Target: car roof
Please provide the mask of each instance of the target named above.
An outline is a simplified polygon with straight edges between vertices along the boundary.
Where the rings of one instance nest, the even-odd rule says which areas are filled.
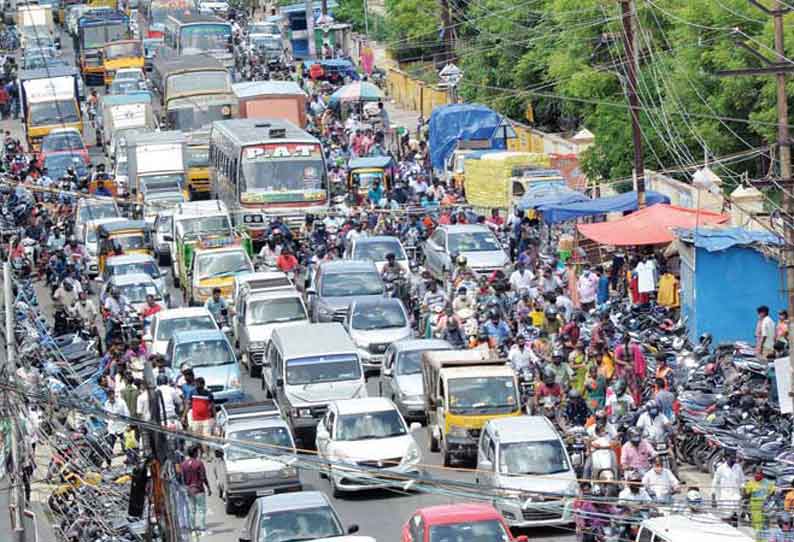
[[[319,491],[300,491],[302,492],[287,493],[257,498],[256,503],[260,511],[265,512],[278,512],[303,509],[308,508],[327,507],[331,507],[330,503],[325,495]]]
[[[395,236],[389,236],[382,235],[378,236],[373,236],[362,238],[357,239],[355,242],[356,245],[364,245],[369,244],[389,242],[401,244],[401,242],[399,238]]]
[[[320,268],[321,274],[334,274],[354,272],[373,272],[377,273],[377,269],[374,263],[370,261],[360,260],[334,260],[321,263]]]
[[[450,234],[469,232],[475,232],[484,231],[491,232],[491,228],[486,225],[482,224],[459,224],[455,225],[442,225],[438,227]]]
[[[206,307],[200,306],[202,307],[183,307],[168,309],[157,313],[155,317],[159,320],[167,320],[181,318],[186,318],[198,316],[207,316],[211,317],[211,314]]]
[[[173,336],[173,340],[177,343],[185,343],[212,340],[226,340],[226,337],[223,331],[215,329],[217,330],[198,330],[182,331],[176,332]]]
[[[333,402],[337,409],[339,415],[356,414],[371,412],[396,410],[396,408],[390,400],[384,397],[369,397],[362,398],[339,400]]]
[[[392,344],[392,349],[396,352],[420,351],[431,350],[452,350],[453,348],[451,344],[446,341],[438,339],[403,339]]]
[[[355,309],[366,309],[378,306],[387,306],[391,305],[399,307],[405,312],[405,309],[400,299],[388,297],[376,297],[374,298],[366,298],[354,300],[351,304],[351,311]]]
[[[283,427],[289,429],[287,422],[279,416],[263,416],[265,417],[245,418],[232,418],[226,421],[226,431],[229,432],[243,431],[269,427]]]
[[[696,532],[699,542],[721,542],[727,540],[731,540],[735,542],[750,542],[752,538],[726,523],[716,520],[708,521],[709,515],[700,519],[687,517],[682,515],[667,515],[656,518],[647,519],[642,522],[642,526],[650,528],[667,540],[677,540],[690,539]]]
[[[454,504],[433,506],[416,510],[425,520],[427,524],[445,524],[489,520],[501,520],[501,516],[492,505],[483,503],[458,503]]]
[[[65,127],[61,128],[54,128],[46,135],[43,137],[45,138],[51,135],[66,133],[74,133],[82,138],[82,134],[76,128],[70,127]]]
[[[109,257],[106,261],[106,265],[121,265],[134,263],[149,262],[154,262],[154,257],[148,254],[129,254],[127,255],[120,255]]]
[[[280,299],[296,297],[301,298],[301,293],[294,287],[283,287],[285,288],[272,289],[261,291],[255,291],[247,297],[247,302],[270,299]]]
[[[113,275],[110,280],[115,286],[123,286],[131,284],[141,284],[139,283],[155,284],[153,279],[150,275],[143,273],[132,273],[134,274]]]
[[[535,441],[556,439],[560,436],[545,416],[520,416],[515,417],[498,418],[490,420],[487,425],[502,443]]]
[[[309,323],[278,328],[273,331],[271,341],[279,339],[284,350],[283,355],[288,359],[316,356],[355,353],[355,346],[347,333],[340,323],[335,322],[327,323]],[[317,337],[322,342],[307,340],[307,337]]]

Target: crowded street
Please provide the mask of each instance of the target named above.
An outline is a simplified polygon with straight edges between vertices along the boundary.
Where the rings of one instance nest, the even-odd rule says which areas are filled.
[[[371,24],[398,24],[405,5],[364,7],[364,29],[345,0],[290,5],[160,0],[34,3],[5,1],[2,29],[0,228],[3,262],[0,464],[0,539],[18,542],[303,542],[525,542],[532,540],[591,542],[794,541],[794,435],[789,342],[794,238],[785,176],[791,176],[787,120],[779,121],[779,143],[750,154],[693,158],[684,166],[666,168],[643,156],[642,121],[660,130],[637,100],[636,59],[625,61],[627,108],[621,110],[629,177],[607,176],[605,146],[617,135],[596,120],[545,133],[530,103],[516,119],[494,101],[469,99],[470,51],[447,40],[454,25],[441,9],[442,43],[430,45],[380,36]],[[761,184],[740,170],[748,155],[770,170]],[[422,78],[403,50],[408,48],[433,70]],[[653,43],[638,54],[625,27],[626,54],[653,56]],[[630,27],[631,9],[614,18]],[[723,124],[739,120],[707,111]]]

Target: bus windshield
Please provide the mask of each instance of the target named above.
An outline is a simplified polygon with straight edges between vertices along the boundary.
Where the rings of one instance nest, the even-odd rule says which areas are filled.
[[[215,121],[229,119],[231,111],[231,106],[227,104],[218,104],[208,105],[196,102],[191,106],[184,106],[181,102],[178,107],[172,107],[175,105],[170,103],[167,115],[168,124],[178,130],[189,131],[199,130],[207,127]]]
[[[143,48],[141,42],[126,42],[124,43],[120,43],[109,45],[107,45],[104,49],[105,60],[111,60],[128,57],[143,57]]]
[[[31,126],[42,126],[55,124],[79,122],[80,119],[75,100],[56,100],[29,104],[29,117]]]
[[[321,157],[310,157],[266,158],[262,157],[252,158],[245,157],[242,162],[241,192],[255,191],[290,191],[321,190],[326,188],[326,182],[324,166]]]
[[[196,54],[227,49],[231,39],[231,29],[229,25],[221,23],[210,23],[185,26],[181,29],[179,42],[181,55]]]
[[[105,24],[107,25],[84,27],[82,30],[83,39],[82,40],[82,45],[84,49],[95,49],[103,47],[107,42],[118,41],[124,39],[127,33],[127,25],[122,23]]]
[[[229,80],[229,74],[227,71],[209,70],[207,71],[192,71],[187,73],[170,75],[168,78],[166,92],[168,96],[184,94],[188,93],[193,94],[230,92],[231,88]]]

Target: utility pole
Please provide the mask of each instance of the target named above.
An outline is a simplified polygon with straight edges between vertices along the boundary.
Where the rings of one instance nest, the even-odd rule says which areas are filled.
[[[443,31],[444,57],[443,62],[446,64],[454,61],[454,45],[453,41],[451,16],[450,11],[449,0],[439,0],[441,20]]]
[[[24,510],[26,501],[22,479],[23,473],[22,456],[20,452],[19,431],[19,422],[17,416],[13,413],[13,409],[9,408],[9,415],[11,430],[11,451],[14,474],[11,478],[13,485],[11,489],[11,503],[13,507],[14,529],[13,542],[26,542],[26,535],[24,521]],[[3,278],[5,313],[6,341],[6,360],[7,378],[12,382],[16,383],[16,347],[14,329],[15,306],[13,292],[11,265],[6,261],[3,266]],[[15,400],[21,400],[18,396]]]
[[[759,68],[719,71],[718,76],[761,76],[776,75],[778,129],[777,133],[780,168],[780,179],[779,184],[783,186],[783,199],[784,247],[783,258],[786,271],[786,280],[785,293],[787,300],[788,315],[794,314],[794,260],[794,226],[789,217],[794,216],[794,199],[789,195],[794,187],[792,176],[791,149],[786,88],[786,74],[794,71],[794,65],[785,57],[784,40],[784,16],[793,10],[781,0],[774,0],[771,10],[757,0],[747,1],[768,16],[772,16],[774,21],[774,37],[775,59],[770,60],[758,51],[741,41],[736,41],[738,45],[760,60],[765,65]],[[789,348],[789,361],[792,380],[794,384],[794,348]],[[794,323],[789,322],[789,337],[794,337]],[[790,390],[790,395],[794,395]]]
[[[310,58],[316,58],[316,46],[314,32],[314,17],[313,0],[305,0],[305,12],[307,27],[308,53]]]
[[[645,183],[644,160],[642,137],[639,118],[640,108],[637,92],[638,58],[633,19],[636,9],[634,0],[621,0],[624,44],[627,57],[626,67],[627,77],[627,88],[632,126],[632,134],[634,150],[634,175],[636,182],[638,205],[640,209],[645,208]]]

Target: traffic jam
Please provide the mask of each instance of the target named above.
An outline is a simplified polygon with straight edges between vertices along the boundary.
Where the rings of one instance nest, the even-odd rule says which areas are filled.
[[[682,312],[681,273],[668,243],[629,242],[589,251],[574,223],[553,214],[591,199],[571,189],[548,155],[511,151],[503,117],[481,104],[438,105],[428,119],[393,106],[384,71],[353,51],[351,25],[321,21],[312,44],[291,26],[304,4],[255,10],[221,1],[157,0],[17,2],[2,29],[4,83],[0,95],[4,134],[0,188],[0,232],[7,263],[5,416],[19,423],[21,442],[7,468],[30,504],[36,495],[58,542],[107,542],[212,540],[381,542],[586,541],[794,540],[792,418],[782,413],[774,361],[788,355],[788,313],[773,300],[756,299],[743,324],[757,340],[724,342],[694,328]],[[638,214],[667,206],[648,195],[647,207],[621,209]],[[620,225],[598,220],[586,226]]]

